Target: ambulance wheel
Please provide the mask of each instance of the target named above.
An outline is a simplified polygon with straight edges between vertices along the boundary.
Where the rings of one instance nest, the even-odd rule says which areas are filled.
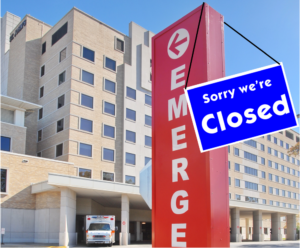
[[[113,243],[111,243],[110,242],[109,247],[112,247]]]

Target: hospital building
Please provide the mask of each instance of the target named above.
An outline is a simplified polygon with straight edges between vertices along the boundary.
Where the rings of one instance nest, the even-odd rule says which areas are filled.
[[[151,161],[152,133],[152,109],[151,40],[155,34],[133,22],[129,23],[128,36],[74,7],[53,26],[47,24],[29,15],[21,18],[8,12],[1,18],[1,227],[5,228],[4,243],[47,243],[65,245],[85,242],[84,220],[86,215],[116,215],[116,239],[119,244],[139,243],[151,243],[151,210],[140,193],[140,171]],[[288,156],[287,150],[299,141],[299,133],[292,130],[286,130],[228,147],[229,193],[231,230],[227,230],[232,242],[239,242],[243,240],[296,240],[299,236],[296,229],[299,211],[299,156]]]

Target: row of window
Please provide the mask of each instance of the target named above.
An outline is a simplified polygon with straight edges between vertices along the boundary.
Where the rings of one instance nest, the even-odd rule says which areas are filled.
[[[279,170],[280,169],[281,171],[294,176],[300,177],[300,172],[295,170],[296,169],[290,169],[292,168],[283,165],[279,165],[279,164],[270,160],[268,160],[268,166],[271,168]]]
[[[298,194],[294,192],[283,190],[276,188],[270,187],[269,185],[269,194],[272,194],[284,197],[290,198],[297,199],[297,194],[298,196],[298,200],[299,198],[299,194]],[[280,193],[281,190],[281,195]]]
[[[274,181],[278,183],[280,183],[290,186],[297,188],[300,188],[300,183],[292,180],[277,176],[278,175],[274,175],[270,173],[269,174],[269,180]]]
[[[292,163],[295,164],[300,165],[300,161],[297,159],[296,159],[293,157],[288,156],[288,155],[271,148],[272,147],[268,147],[268,154],[270,154],[277,157]]]

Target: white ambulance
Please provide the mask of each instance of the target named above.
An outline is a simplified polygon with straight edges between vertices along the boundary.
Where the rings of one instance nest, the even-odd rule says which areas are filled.
[[[107,244],[111,247],[115,241],[115,216],[109,215],[87,215],[86,218],[86,243],[87,245],[94,244]]]

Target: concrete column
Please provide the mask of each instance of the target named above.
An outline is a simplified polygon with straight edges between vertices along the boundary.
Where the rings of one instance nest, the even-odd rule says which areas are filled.
[[[231,230],[230,241],[233,242],[241,242],[240,227],[240,210],[238,208],[234,208],[232,209],[231,210]]]
[[[136,241],[141,241],[141,222],[137,221],[136,224]]]
[[[129,237],[130,239],[129,230],[129,199],[127,195],[123,194],[122,193],[121,200],[121,224],[120,241],[120,245],[128,245],[130,242]]]
[[[25,115],[25,111],[19,110],[15,110],[14,113],[14,124],[18,126],[24,127]]]
[[[65,246],[74,245],[76,242],[76,235],[75,231],[76,225],[76,193],[73,191],[67,188],[62,188],[61,191],[60,222],[59,244],[61,246]]]
[[[286,216],[287,222],[287,232],[286,239],[289,240],[296,240],[296,216],[295,214],[291,214]]]
[[[253,241],[264,241],[263,227],[262,216],[262,211],[260,210],[253,212],[253,235],[252,237]]]
[[[245,219],[246,229],[246,240],[249,240],[249,218],[247,218]]]
[[[273,241],[281,241],[282,239],[281,231],[281,227],[280,214],[278,213],[272,213],[271,216],[271,226],[272,230],[271,239]]]

